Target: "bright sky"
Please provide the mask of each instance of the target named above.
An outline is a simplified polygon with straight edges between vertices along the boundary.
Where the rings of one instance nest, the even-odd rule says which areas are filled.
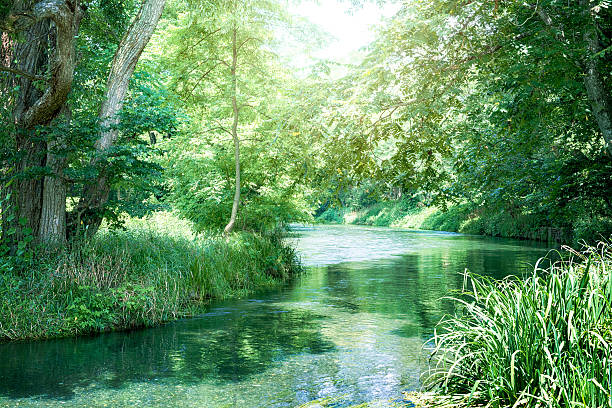
[[[307,18],[313,23],[321,27],[322,31],[329,33],[332,37],[321,49],[313,51],[312,56],[318,59],[328,59],[347,63],[351,55],[360,48],[371,42],[374,38],[373,26],[377,25],[383,17],[390,17],[398,11],[399,5],[390,2],[384,6],[368,3],[359,8],[353,8],[349,1],[341,2],[334,0],[306,0],[297,5],[290,7],[290,11],[295,15]],[[293,58],[295,64],[299,66],[307,65],[308,57],[297,55]]]

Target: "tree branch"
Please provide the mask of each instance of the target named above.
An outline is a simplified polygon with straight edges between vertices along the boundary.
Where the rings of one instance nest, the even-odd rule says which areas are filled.
[[[56,31],[55,47],[51,61],[51,76],[48,87],[42,96],[25,113],[22,124],[28,127],[49,122],[63,105],[68,94],[71,90],[76,59],[74,45],[74,40],[79,28],[80,22],[83,15],[83,9],[78,0],[44,0],[33,6],[33,14],[38,21],[48,18],[55,23]]]
[[[69,11],[67,5],[68,7],[68,2],[61,0],[42,0],[34,5],[33,10],[33,15],[37,22],[45,18],[49,18],[56,23],[62,24],[65,20]]]
[[[27,27],[36,22],[35,18],[31,15],[25,12],[20,11],[18,12],[12,12],[1,21],[0,22],[0,31],[9,32],[15,32],[20,31]],[[21,26],[19,25],[19,21],[24,19],[28,19],[30,21],[29,24],[24,24]]]
[[[218,58],[215,59],[215,60],[229,68],[231,68],[231,65],[229,63],[222,59]]]
[[[257,39],[253,37],[249,37],[244,40],[244,41],[239,44],[236,50],[238,52],[248,41],[253,40],[253,41],[257,40]]]
[[[189,93],[188,98],[192,96],[195,90],[202,80],[212,72],[216,67],[220,65],[220,63],[218,63],[214,65],[201,75]]]
[[[217,128],[228,133],[229,135],[233,137],[233,136],[232,132],[228,130],[228,129],[221,125],[219,121],[217,120],[218,127]]]
[[[488,55],[492,55],[504,47],[505,44],[496,44],[498,45],[488,47],[483,51],[477,54],[469,56],[450,66],[442,70],[444,71],[453,70],[458,69],[460,65],[480,58]],[[524,38],[532,34],[530,32],[526,32],[520,34],[513,37],[512,40],[516,41]]]
[[[204,36],[191,46],[192,48],[198,46],[198,45],[209,37],[213,35],[221,30],[221,28],[219,28],[211,32],[205,34]]]
[[[0,71],[15,74],[31,80],[32,81],[43,81],[47,80],[44,77],[35,75],[31,73],[27,72],[17,69],[0,65]]]

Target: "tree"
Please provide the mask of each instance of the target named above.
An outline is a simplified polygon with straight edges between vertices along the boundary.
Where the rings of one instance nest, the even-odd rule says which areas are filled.
[[[99,116],[101,124],[100,136],[95,145],[97,155],[94,159],[94,164],[106,155],[117,139],[118,135],[119,113],[123,106],[130,80],[141,54],[148,43],[157,25],[165,4],[165,0],[147,0],[142,5],[120,43],[113,59]],[[87,235],[93,235],[98,230],[103,218],[101,211],[108,200],[110,191],[110,184],[104,168],[101,168],[95,182],[87,186],[79,203],[77,225],[83,222]]]
[[[341,164],[333,177],[357,184],[364,180],[372,180],[413,193],[425,193],[439,204],[470,202],[480,213],[483,209],[517,218],[530,216],[535,225],[571,226],[578,217],[611,214],[609,178],[610,145],[609,141],[611,68],[610,52],[612,29],[609,2],[570,1],[566,2],[551,0],[535,2],[485,1],[460,2],[441,0],[429,2],[407,2],[381,31],[376,41],[368,47],[369,55],[334,86],[338,95],[332,115],[328,115],[334,137],[326,144],[329,161]]]
[[[235,178],[235,192],[232,205],[232,209],[230,219],[228,223],[224,228],[224,233],[228,234],[232,232],[235,225],[240,199],[241,186],[240,181],[241,172],[240,165],[240,143],[237,131],[240,117],[239,116],[240,111],[237,99],[237,78],[238,56],[239,46],[237,42],[237,27],[234,21],[231,31],[231,37],[232,57],[230,65],[231,87],[232,120],[231,133],[234,146]]]
[[[14,164],[4,168],[4,177],[14,179],[3,209],[3,239],[7,242],[13,242],[13,246],[27,235],[32,234],[42,241],[61,241],[65,232],[65,186],[60,174],[65,162],[55,155],[54,149],[62,144],[62,140],[46,141],[39,138],[38,127],[48,125],[59,116],[70,92],[76,63],[75,50],[75,39],[83,13],[82,4],[78,1],[64,1],[60,0],[35,2],[24,0],[15,2],[2,21],[3,38],[8,39],[7,33],[22,36],[10,41],[11,48],[5,61],[10,64],[0,66],[0,70],[9,73],[2,91],[11,106],[11,120],[14,126],[6,141],[16,151]],[[45,165],[51,170],[51,174],[43,174]]]
[[[289,85],[283,79],[283,69],[278,63],[278,58],[272,51],[275,38],[274,28],[285,23],[285,11],[275,1],[223,1],[214,5],[204,4],[196,6],[183,4],[178,7],[189,7],[191,12],[183,14],[172,30],[162,48],[172,51],[163,64],[172,70],[171,87],[180,95],[192,120],[188,139],[191,143],[181,144],[176,167],[186,176],[179,176],[173,185],[182,192],[177,199],[190,218],[215,219],[212,223],[216,226],[217,218],[201,214],[197,215],[187,197],[204,188],[213,190],[219,201],[216,205],[225,205],[227,188],[230,183],[225,177],[227,168],[216,168],[216,175],[208,173],[208,180],[194,180],[194,173],[203,174],[197,167],[211,171],[226,160],[226,144],[224,138],[231,136],[233,163],[233,192],[224,226],[225,233],[230,233],[238,223],[238,210],[245,211],[245,203],[263,199],[262,191],[277,187],[286,192],[292,190],[273,184],[279,180],[267,163],[264,152],[270,153],[279,136],[285,139],[287,130],[280,123],[289,118],[276,116],[277,99],[282,99],[283,88]],[[223,184],[223,190],[219,192],[219,186],[207,185],[212,180]],[[243,214],[241,226],[249,224],[247,214]],[[214,210],[206,205],[208,212],[219,214],[226,212]],[[262,171],[267,172],[267,180],[259,177]],[[191,132],[199,134],[199,141],[195,141]],[[183,190],[183,184],[190,184],[193,188]],[[246,155],[248,168],[243,168]],[[208,154],[216,157],[203,159]],[[217,197],[216,193],[223,194],[223,198]],[[277,203],[279,209],[285,203]],[[260,179],[265,185],[259,186]],[[255,156],[254,162],[248,159]],[[208,199],[214,200],[209,194]]]

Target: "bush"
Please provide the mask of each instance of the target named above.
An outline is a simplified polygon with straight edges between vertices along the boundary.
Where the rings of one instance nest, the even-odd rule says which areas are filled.
[[[578,220],[574,225],[573,233],[574,243],[586,242],[591,244],[595,241],[602,240],[610,240],[612,237],[612,219],[601,217],[593,217],[595,218],[590,218]]]
[[[473,211],[473,206],[464,204],[462,205],[456,205],[449,208],[445,211],[438,211],[425,219],[420,227],[424,229],[444,231],[457,232],[461,231],[462,224],[468,219]]]
[[[524,280],[512,277],[497,281],[468,274],[466,280],[470,287],[460,296],[454,299],[460,310],[455,316],[444,319],[438,327],[434,338],[436,365],[426,383],[431,387],[440,386],[443,393],[460,394],[471,394],[471,406],[480,403],[495,407],[517,406],[536,407],[612,407],[612,245],[601,243],[597,248],[589,247],[582,253],[570,250],[572,257],[554,264],[546,270],[535,268],[533,274]]]
[[[342,211],[337,209],[333,207],[330,207],[317,217],[316,221],[323,223],[335,223],[340,224],[344,222],[343,213]]]
[[[169,198],[173,206],[181,216],[191,221],[198,231],[221,230],[226,226],[230,219],[235,191],[235,179],[233,150],[219,149],[204,155],[199,148],[194,152],[182,145],[178,152],[174,152],[180,157],[170,171],[169,187],[171,192]],[[293,182],[286,172],[277,170],[280,164],[260,159],[258,149],[244,147],[241,154],[242,171],[241,178],[241,196],[235,230],[264,231],[293,222],[310,222],[312,209],[308,203],[308,188],[298,183]]]

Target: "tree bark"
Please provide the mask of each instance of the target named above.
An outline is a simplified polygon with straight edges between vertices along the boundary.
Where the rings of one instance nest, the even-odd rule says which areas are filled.
[[[49,243],[63,243],[67,237],[66,230],[66,209],[67,187],[64,177],[64,172],[67,162],[67,156],[60,151],[66,147],[66,142],[65,137],[61,137],[56,140],[48,142],[47,150],[46,165],[50,170],[53,175],[45,176],[43,182],[42,203],[41,218],[39,230],[39,237],[42,242]],[[71,119],[70,111],[65,104],[65,116],[68,123]]]
[[[114,56],[107,82],[104,98],[99,115],[102,128],[100,136],[95,145],[97,158],[93,159],[92,165],[99,164],[100,159],[115,142],[118,136],[117,126],[119,122],[118,114],[121,110],[126,96],[131,78],[141,54],[148,43],[157,25],[165,4],[165,0],[147,0],[142,6],[120,43]],[[97,181],[86,187],[77,209],[77,213],[82,214],[82,218],[77,216],[77,225],[82,221],[87,234],[91,236],[96,233],[103,219],[102,211],[108,200],[110,191],[109,178],[101,168]]]
[[[57,32],[56,48],[51,68],[54,73],[49,90],[39,101],[41,105],[46,104],[43,112],[51,112],[50,116],[46,117],[42,112],[37,120],[43,123],[48,123],[59,115],[62,108],[67,109],[65,104],[72,85],[76,63],[75,45],[74,40],[79,28],[82,15],[78,3],[73,4],[65,3],[69,8],[63,12],[62,25],[54,19]],[[55,152],[65,147],[66,141],[63,136],[55,140],[49,141],[47,145],[46,165],[52,174],[43,179],[41,216],[38,237],[41,242],[50,243],[60,243],[66,240],[66,209],[67,187],[63,177],[63,173],[68,159],[65,154]],[[50,93],[48,102],[42,99]],[[65,119],[70,120],[68,113]],[[70,7],[75,7],[73,12]]]
[[[34,86],[33,80],[23,77],[12,76],[7,83],[9,88],[19,86],[19,92],[13,103],[12,119],[16,126],[16,131],[13,136],[15,145],[16,163],[9,166],[7,177],[14,179],[10,189],[10,198],[3,209],[3,239],[10,247],[14,247],[23,237],[26,227],[34,233],[38,230],[42,205],[42,182],[39,178],[25,177],[24,175],[31,168],[44,166],[44,155],[45,147],[44,143],[34,138],[32,130],[25,127],[24,118],[25,114],[36,102],[42,96],[42,92]],[[47,50],[49,46],[50,26],[49,21],[41,21],[31,26],[24,34],[24,41],[15,43],[11,58],[11,66],[24,71],[35,73],[43,72],[48,62]],[[9,237],[9,231],[13,230],[17,231]],[[18,220],[25,220],[22,224]]]
[[[241,178],[240,159],[240,145],[237,130],[239,119],[239,108],[237,102],[237,77],[236,73],[237,67],[237,56],[238,51],[237,46],[237,30],[235,25],[232,31],[232,61],[230,70],[231,78],[231,91],[233,119],[232,128],[231,132],[234,146],[235,174],[235,191],[230,219],[224,230],[224,234],[230,234],[233,230],[235,226],[240,200],[241,185],[240,176]]]
[[[49,243],[62,243],[66,238],[66,207],[67,187],[62,175],[66,164],[66,157],[57,156],[49,152],[47,155],[47,165],[55,175],[44,177],[42,199],[42,205],[39,232],[39,238],[42,242]],[[55,148],[57,143],[50,143],[50,149]]]
[[[13,108],[13,118],[16,128],[14,138],[17,155],[17,162],[11,173],[15,178],[11,191],[11,200],[7,208],[12,217],[3,217],[3,232],[12,247],[29,232],[45,242],[49,238],[62,240],[65,236],[47,235],[48,228],[41,229],[41,225],[47,225],[51,221],[45,217],[57,219],[62,206],[44,204],[46,198],[58,203],[62,201],[64,209],[66,197],[65,189],[57,189],[52,182],[47,189],[42,177],[29,174],[33,169],[45,167],[49,156],[47,143],[37,137],[35,127],[42,125],[47,125],[56,118],[66,101],[71,88],[76,61],[75,56],[74,41],[82,16],[82,10],[78,0],[44,0],[37,3],[26,1],[15,2],[12,10],[18,12],[8,18],[13,27],[23,27],[25,41],[16,43],[9,72],[25,73],[21,75],[14,75],[9,84],[20,86],[20,91]],[[46,89],[42,92],[38,90],[34,81],[42,78],[45,71],[49,73]],[[6,236],[13,227],[17,231],[12,237]],[[27,23],[18,24],[21,18]],[[65,210],[61,215],[65,216]]]

